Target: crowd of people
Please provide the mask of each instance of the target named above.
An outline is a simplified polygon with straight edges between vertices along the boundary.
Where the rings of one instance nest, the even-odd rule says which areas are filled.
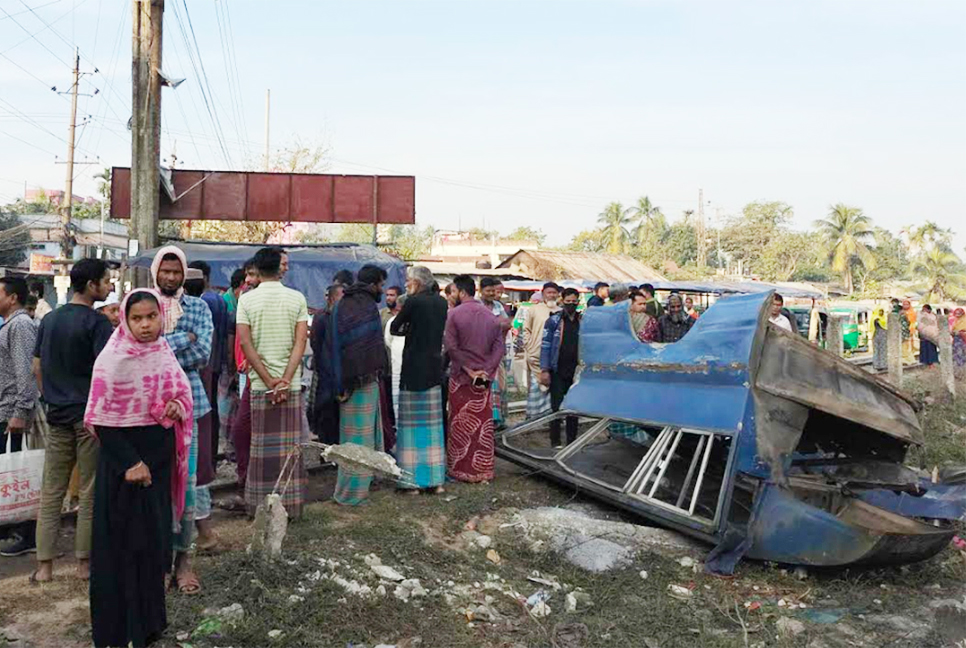
[[[494,432],[506,424],[507,393],[514,345],[510,311],[498,279],[458,276],[442,290],[429,268],[408,267],[406,286],[386,286],[387,271],[373,265],[338,272],[326,290],[326,303],[311,316],[304,295],[282,284],[289,265],[283,249],[266,246],[234,274],[223,293],[211,287],[211,268],[201,260],[189,261],[178,247],[160,248],[151,265],[153,288],[132,290],[118,300],[107,264],[94,258],[77,261],[69,274],[73,295],[68,304],[39,316],[28,311],[34,292],[22,278],[0,278],[0,447],[19,451],[30,428],[44,425],[45,462],[38,519],[19,525],[2,555],[38,554],[31,583],[51,581],[63,502],[73,489],[78,501],[75,552],[78,578],[89,579],[94,645],[149,645],[166,627],[165,596],[169,587],[186,596],[200,593],[203,584],[192,566],[191,549],[214,549],[220,542],[211,519],[211,493],[219,455],[234,458],[238,493],[230,503],[251,514],[282,483],[281,502],[292,519],[300,516],[306,501],[307,475],[298,449],[314,437],[325,444],[353,444],[392,453],[406,477],[396,487],[410,495],[441,493],[449,480],[483,484],[494,479]],[[579,291],[548,282],[525,315],[519,345],[526,368],[528,419],[559,411],[578,373],[582,313]],[[586,308],[626,303],[629,331],[642,342],[674,343],[686,336],[699,316],[691,299],[673,293],[662,304],[651,285],[597,284]],[[352,507],[366,502],[374,474],[360,466],[338,466],[333,500]],[[918,336],[923,363],[935,355],[936,317],[926,305],[916,318],[902,318]],[[548,442],[556,448],[576,440],[579,422],[573,416],[550,421]],[[957,364],[966,361],[966,320],[958,309],[950,326],[956,337]],[[776,294],[769,321],[790,331],[793,323]],[[888,322],[879,312],[873,320],[875,349]],[[303,380],[303,360],[308,353],[313,376]]]
[[[888,310],[896,314],[901,334],[901,350],[903,361],[908,363],[916,359],[917,347],[919,364],[929,366],[939,364],[939,337],[944,328],[951,334],[953,367],[955,377],[960,380],[966,378],[966,311],[961,307],[952,308],[947,315],[937,311],[928,303],[923,303],[918,311],[912,306],[911,301],[892,298],[889,307],[881,306],[874,309],[869,320],[868,331],[869,344],[873,353],[873,366],[880,371],[886,371],[888,364],[888,331],[889,325]]]

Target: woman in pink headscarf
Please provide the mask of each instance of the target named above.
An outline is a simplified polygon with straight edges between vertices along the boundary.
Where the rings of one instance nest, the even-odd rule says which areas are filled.
[[[192,390],[188,379],[163,336],[164,310],[160,296],[154,290],[138,290],[128,294],[121,306],[121,323],[94,364],[90,393],[84,420],[87,428],[93,428],[101,444],[95,487],[91,559],[90,602],[94,646],[146,646],[160,638],[167,625],[165,602],[165,578],[172,564],[172,527],[181,517],[188,472],[188,456],[192,431]]]

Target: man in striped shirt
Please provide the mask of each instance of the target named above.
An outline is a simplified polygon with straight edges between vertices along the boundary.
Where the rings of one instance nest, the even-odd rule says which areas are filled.
[[[281,284],[283,253],[277,248],[263,248],[256,253],[254,261],[260,280],[258,289],[242,295],[238,302],[236,332],[249,367],[252,435],[250,460],[245,487],[245,499],[251,512],[272,492],[289,456],[302,440],[302,425],[301,363],[307,339],[309,318],[306,300],[302,294]],[[299,517],[303,503],[307,481],[301,458],[296,456],[290,463],[282,483],[289,483],[288,489],[282,494],[282,502],[290,517]],[[288,470],[292,470],[290,483]]]

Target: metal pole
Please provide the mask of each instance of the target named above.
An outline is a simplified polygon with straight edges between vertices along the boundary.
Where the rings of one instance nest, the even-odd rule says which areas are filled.
[[[266,172],[270,171],[270,89],[266,89],[265,121],[265,140],[264,163],[264,171]]]
[[[372,192],[372,224],[373,228],[372,245],[377,247],[378,243],[378,176],[373,176],[372,181],[373,185]]]
[[[75,63],[73,71],[73,85],[71,91],[71,117],[69,127],[65,196],[61,204],[62,214],[62,258],[71,259],[73,255],[73,248],[71,238],[72,197],[74,164],[77,103],[80,73],[79,68],[79,51],[75,51]]]

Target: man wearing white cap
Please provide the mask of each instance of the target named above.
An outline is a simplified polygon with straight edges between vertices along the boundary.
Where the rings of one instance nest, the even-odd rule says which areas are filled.
[[[103,314],[110,322],[115,329],[119,326],[120,320],[120,308],[119,299],[117,293],[111,292],[104,301],[98,301],[94,303],[93,308],[96,312]]]

